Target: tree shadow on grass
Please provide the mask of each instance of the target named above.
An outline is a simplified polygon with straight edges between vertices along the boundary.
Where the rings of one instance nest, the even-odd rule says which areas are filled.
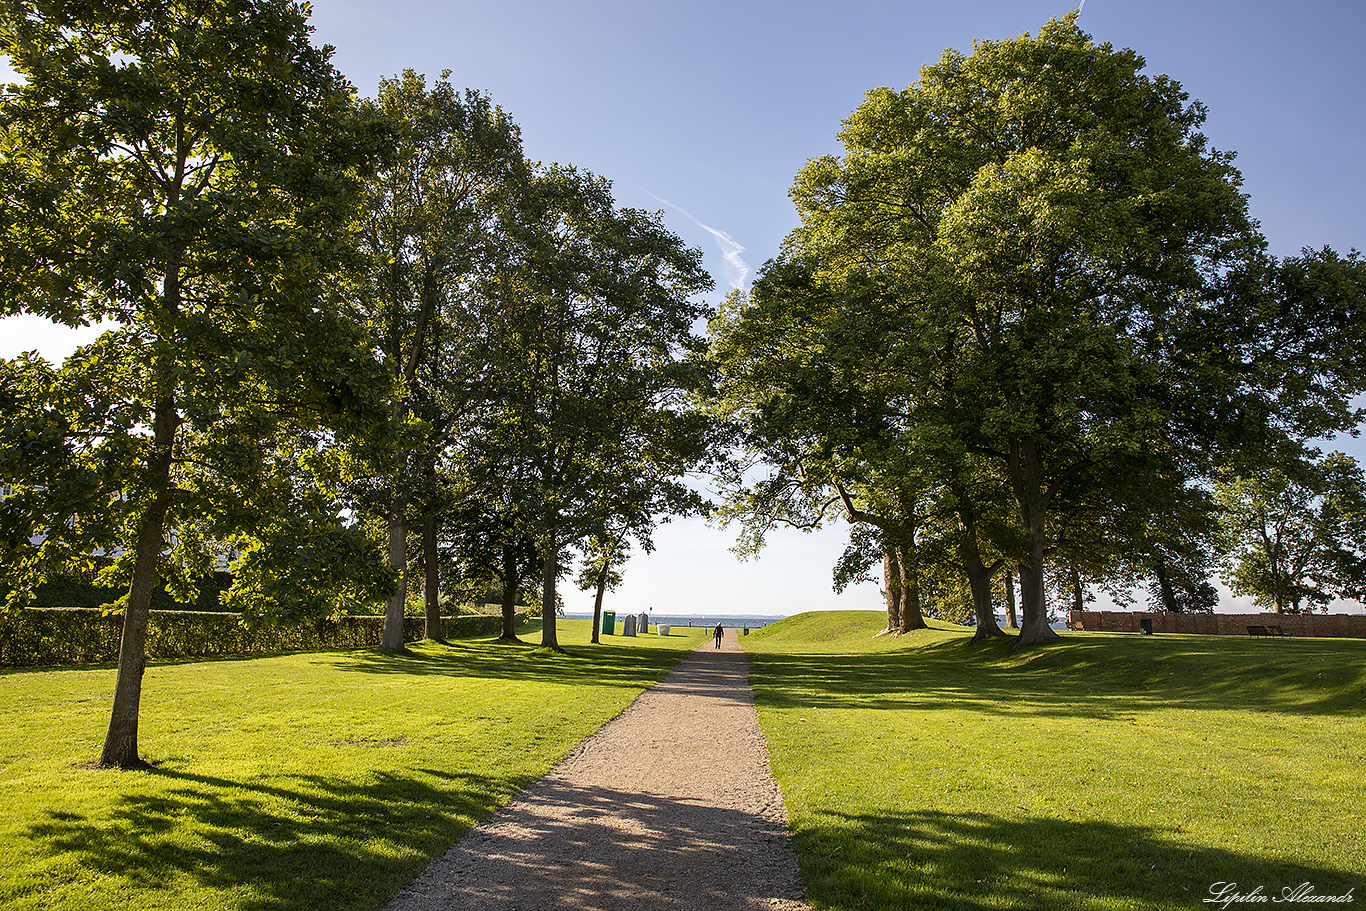
[[[684,651],[607,646],[573,647],[566,653],[551,652],[531,643],[479,642],[454,641],[417,650],[393,652],[376,649],[336,655],[336,669],[352,673],[388,674],[485,678],[568,684],[589,683],[635,688],[650,686],[689,653]],[[327,660],[329,655],[319,655],[319,660]]]
[[[553,776],[538,783],[433,865],[394,901],[394,911],[440,908],[446,911],[518,911],[529,908],[564,911],[699,909],[726,911],[761,908],[800,898],[798,880],[782,822],[773,814],[634,789],[581,784]]]
[[[959,638],[922,647],[867,654],[751,652],[755,665],[753,679],[762,702],[772,707],[819,705],[841,708],[941,708],[950,700],[958,707],[991,714],[1014,713],[1023,708],[1041,716],[1110,717],[1174,705],[1198,709],[1244,709],[1317,715],[1359,716],[1366,707],[1366,641],[1303,640],[1283,643],[1238,640],[1208,641],[1213,637],[1070,638],[1020,656],[1008,655],[1009,640],[978,645]]]
[[[473,825],[531,782],[526,777],[460,774],[428,769],[375,772],[361,785],[320,776],[286,776],[241,782],[162,768],[146,774],[169,785],[152,793],[126,794],[117,799],[109,816],[94,821],[60,810],[28,826],[25,835],[30,848],[58,870],[75,870],[81,878],[113,877],[159,892],[194,886],[225,894],[227,906],[244,909],[367,909],[379,907]],[[45,878],[28,889],[44,894],[39,906],[60,905],[89,888],[89,882]]]
[[[38,906],[88,906],[82,899],[96,878],[106,887],[112,879],[171,898],[166,907],[189,906],[192,888],[210,889],[220,897],[208,903],[253,911],[292,909],[360,911],[382,907],[513,792],[525,790],[532,782],[478,775],[449,776],[438,770],[374,774],[370,784],[359,787],[318,776],[295,776],[244,784],[204,775],[159,771],[149,775],[173,783],[160,793],[122,796],[109,818],[90,822],[70,813],[52,813],[25,833],[32,848],[54,861],[54,869],[81,871],[79,880],[45,881],[26,898]],[[442,908],[605,908],[630,899],[630,907],[748,908],[776,895],[796,895],[796,875],[766,862],[768,843],[787,839],[782,824],[774,816],[645,793],[548,781],[532,788],[512,827],[463,843],[456,870],[436,871],[417,883],[418,894],[443,892]],[[715,873],[717,855],[736,852],[744,856]],[[484,866],[473,882],[466,874],[474,864]],[[432,907],[424,898],[415,907]]]
[[[1239,892],[1250,893],[1259,887],[1267,905],[1284,896],[1282,890],[1308,883],[1316,895],[1340,895],[1363,888],[1365,871],[1343,870],[1184,843],[1179,833],[1158,828],[1052,818],[1014,818],[983,813],[959,815],[930,811],[861,815],[828,814],[821,823],[798,832],[794,838],[810,897],[833,909],[1064,909],[1182,909],[1220,907],[1206,902],[1215,883],[1235,884]]]
[[[227,656],[196,657],[150,661],[148,667],[169,667],[207,663],[264,661],[276,658],[303,657],[353,673],[507,679],[576,685],[589,680],[594,684],[643,689],[659,679],[690,652],[678,649],[637,648],[614,645],[572,645],[566,652],[552,652],[531,641],[507,642],[491,638],[412,643],[398,652],[376,648]],[[0,669],[2,675],[115,669],[113,664]]]

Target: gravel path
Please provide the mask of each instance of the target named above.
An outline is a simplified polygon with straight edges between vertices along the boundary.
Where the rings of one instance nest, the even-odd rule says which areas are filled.
[[[748,679],[748,662],[729,629],[719,652],[710,640],[544,777],[437,859],[388,906],[388,911],[525,911],[544,909],[591,909],[597,911],[803,909],[795,855],[788,840],[785,809],[771,773]]]

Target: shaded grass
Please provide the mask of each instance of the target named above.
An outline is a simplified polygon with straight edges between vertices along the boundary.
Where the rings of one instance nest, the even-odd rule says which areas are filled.
[[[1230,637],[1069,634],[1062,643],[1011,656],[1008,639],[973,645],[966,631],[945,624],[899,639],[871,637],[886,621],[875,612],[795,617],[747,637],[760,719],[787,805],[805,880],[816,908],[1200,908],[1220,880],[1278,898],[1282,888],[1309,882],[1318,895],[1366,890],[1366,719],[1366,642],[1354,640],[1253,641]]]
[[[367,909],[379,907],[462,834],[539,776],[663,675],[700,640],[700,636],[642,637],[589,646],[587,621],[562,621],[559,636],[568,654],[490,640],[416,643],[400,654],[363,650],[153,664],[145,676],[140,737],[143,756],[156,767],[147,773],[85,769],[98,752],[108,718],[114,679],[113,667],[0,672],[0,831],[0,905],[8,909],[295,909]],[[534,625],[524,638],[539,641]]]

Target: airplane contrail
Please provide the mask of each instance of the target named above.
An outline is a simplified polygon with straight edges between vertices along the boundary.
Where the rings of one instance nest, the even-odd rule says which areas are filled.
[[[658,196],[641,187],[642,191],[661,204],[684,215],[699,227],[711,234],[719,249],[725,268],[725,281],[735,290],[742,288],[752,269],[741,255],[745,249],[742,245],[726,232],[703,223],[684,208]]]

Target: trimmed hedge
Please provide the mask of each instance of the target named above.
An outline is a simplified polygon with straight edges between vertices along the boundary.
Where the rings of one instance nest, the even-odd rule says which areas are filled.
[[[152,610],[150,616],[146,650],[148,657],[165,659],[188,657],[240,655],[379,646],[384,622],[383,616],[347,616],[338,621],[322,621],[286,627],[260,625],[250,628],[241,623],[241,615],[233,613]],[[123,620],[121,613],[104,614],[93,610],[62,608],[32,608],[0,615],[0,667],[111,662],[117,660]],[[442,617],[442,638],[452,639],[500,634],[502,618],[480,615]],[[405,642],[424,638],[425,622],[421,617],[405,617]]]

